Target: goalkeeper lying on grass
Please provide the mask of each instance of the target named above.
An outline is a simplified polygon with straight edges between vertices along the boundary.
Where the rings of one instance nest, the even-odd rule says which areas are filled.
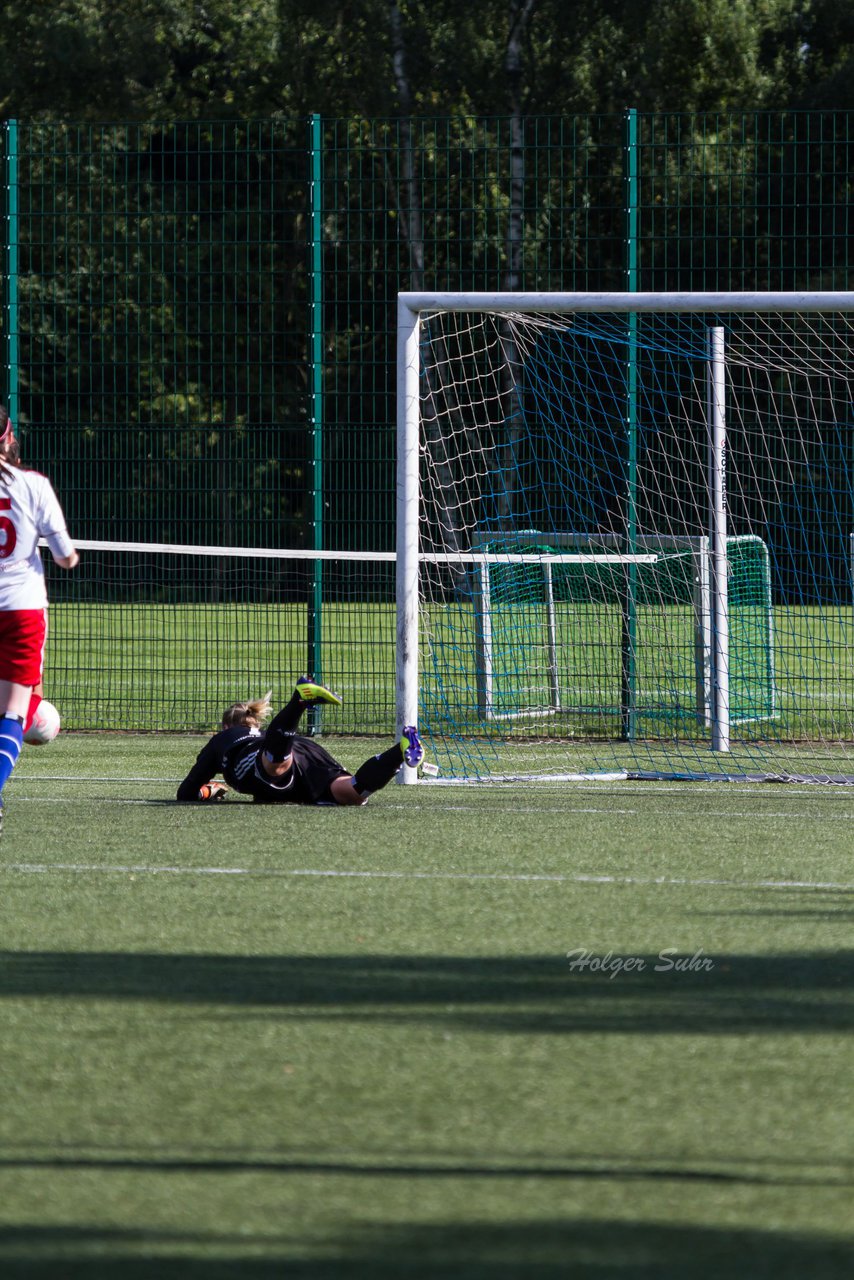
[[[405,727],[399,743],[366,761],[353,776],[313,739],[296,734],[302,714],[310,704],[325,703],[341,706],[341,699],[322,685],[301,677],[290,701],[272,720],[265,732],[263,726],[271,711],[270,696],[232,705],[224,712],[221,729],[205,746],[176,794],[179,802],[224,800],[230,787],[260,803],[360,805],[390,781],[404,764],[414,767],[423,759],[424,751],[415,726]],[[227,785],[212,780],[221,772]]]

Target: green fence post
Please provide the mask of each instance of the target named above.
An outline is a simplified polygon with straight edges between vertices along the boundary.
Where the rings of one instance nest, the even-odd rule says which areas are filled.
[[[631,555],[637,549],[637,314],[629,313],[627,317],[626,408],[625,551]],[[624,249],[624,288],[632,293],[638,289],[638,119],[636,109],[627,109],[624,114],[623,127]],[[621,677],[621,737],[629,742],[635,738],[637,726],[636,650],[637,638],[637,566],[630,564],[626,566],[625,589],[622,612]]]
[[[324,541],[323,518],[323,344],[322,205],[322,117],[315,112],[309,119],[310,203],[309,233],[310,237],[310,423],[311,453],[310,460],[312,549],[322,551]],[[313,560],[308,619],[308,673],[318,680],[323,679],[322,629],[323,561]],[[319,705],[309,708],[307,722],[310,733],[319,733],[321,726],[321,711]]]
[[[7,199],[6,234],[6,294],[5,303],[7,386],[7,406],[11,420],[18,429],[18,383],[19,361],[18,336],[18,223],[17,122],[9,119],[6,123],[6,177]]]

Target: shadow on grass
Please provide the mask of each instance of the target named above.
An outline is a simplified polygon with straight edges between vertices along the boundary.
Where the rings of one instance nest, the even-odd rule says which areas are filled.
[[[239,1155],[233,1151],[219,1155],[209,1151],[176,1155],[89,1150],[80,1154],[57,1152],[54,1147],[42,1152],[29,1146],[27,1152],[17,1155],[0,1152],[0,1170],[95,1171],[102,1173],[304,1175],[312,1177],[374,1179],[383,1181],[413,1180],[417,1182],[471,1180],[498,1183],[534,1179],[546,1182],[611,1182],[739,1185],[761,1187],[842,1188],[854,1185],[854,1164],[837,1161],[820,1166],[810,1163],[752,1160],[748,1167],[736,1161],[724,1167],[718,1162],[705,1164],[680,1158],[655,1163],[625,1156],[551,1160],[539,1164],[532,1160],[511,1164],[502,1161],[448,1160],[413,1161],[306,1158]]]
[[[200,1280],[431,1280],[522,1280],[561,1280],[590,1276],[598,1280],[716,1280],[725,1275],[753,1280],[848,1280],[854,1266],[854,1249],[845,1241],[804,1234],[584,1219],[489,1223],[387,1224],[352,1229],[348,1236],[326,1241],[313,1254],[277,1236],[179,1236],[166,1233],[27,1227],[0,1230],[0,1261],[5,1280]]]
[[[777,1031],[831,1031],[854,1028],[854,950],[829,953],[796,953],[760,957],[740,954],[686,957],[651,955],[633,957],[632,971],[571,970],[567,957],[333,955],[317,957],[128,953],[0,952],[0,997],[66,997],[209,1004],[250,1017],[259,1009],[295,1016],[427,1022],[506,1032],[570,1033],[574,1031],[702,1033]]]
[[[799,893],[787,893],[785,905],[774,905],[774,898],[765,898],[761,906],[740,908],[730,906],[716,909],[695,908],[691,910],[691,918],[738,918],[761,919],[777,918],[788,919],[813,919],[831,923],[847,922],[854,919],[854,895],[851,891],[810,889]]]

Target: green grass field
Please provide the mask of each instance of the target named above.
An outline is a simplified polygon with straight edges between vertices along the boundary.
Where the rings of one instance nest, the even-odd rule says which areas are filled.
[[[228,1280],[543,1277],[848,1279],[854,1269],[853,948],[852,790],[843,787],[617,783],[471,788],[391,786],[363,809],[273,809],[232,798],[220,807],[177,807],[171,797],[201,738],[65,735],[47,749],[26,748],[9,788],[2,846],[2,1106],[0,1110],[0,1276],[81,1280]],[[329,740],[332,750],[354,768],[370,750],[366,740]],[[575,968],[568,954],[582,951],[600,965]]]
[[[518,607],[494,618],[496,720],[485,720],[479,705],[475,616],[470,602],[426,611],[421,657],[421,724],[445,776],[506,768],[556,773],[658,767],[674,772],[709,771],[709,727],[698,707],[693,610],[683,604],[639,609],[635,692],[638,749],[632,754],[621,748],[621,614],[614,604],[569,605],[557,614],[560,710],[552,715],[543,609]],[[271,690],[279,700],[308,665],[306,605],[142,602],[52,605],[46,696],[56,698],[69,729],[205,731],[215,727],[224,705]],[[734,744],[747,771],[854,773],[854,626],[850,609],[778,608],[773,619],[774,644],[770,652],[754,614],[736,613],[731,634],[741,637],[730,675]],[[391,603],[324,603],[322,678],[344,696],[344,707],[322,717],[328,732],[389,735],[395,724],[395,613]],[[654,764],[645,741],[654,742]]]

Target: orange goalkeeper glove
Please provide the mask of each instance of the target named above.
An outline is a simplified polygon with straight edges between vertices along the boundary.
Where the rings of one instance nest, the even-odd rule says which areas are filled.
[[[230,789],[224,784],[215,781],[207,784],[203,784],[199,789],[198,798],[201,801],[221,801],[225,799]]]

